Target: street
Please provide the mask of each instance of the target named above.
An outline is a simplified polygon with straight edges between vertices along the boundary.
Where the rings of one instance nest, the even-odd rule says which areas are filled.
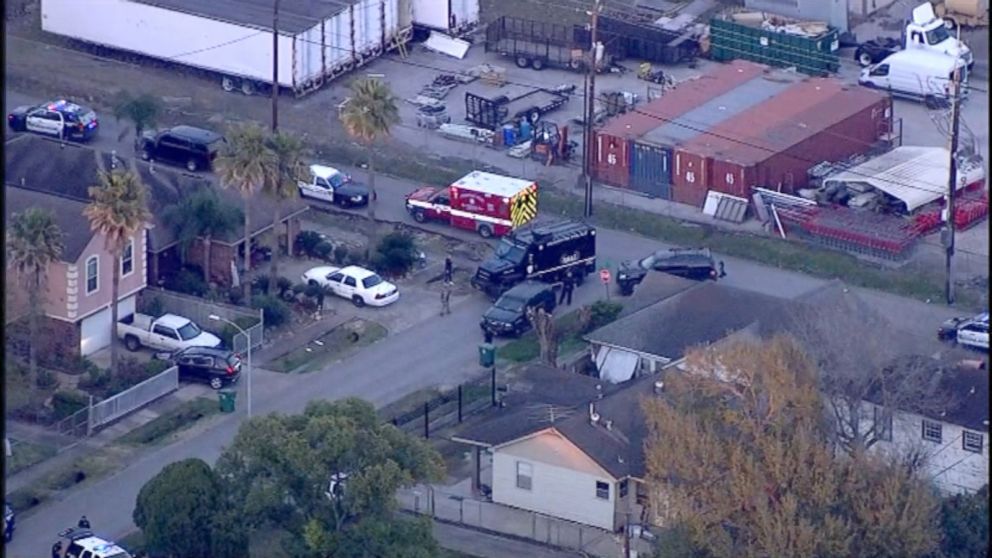
[[[311,400],[359,396],[381,406],[417,390],[435,386],[452,386],[482,374],[477,364],[478,319],[489,303],[481,294],[462,300],[448,317],[435,316],[392,335],[345,360],[321,371],[287,380],[262,373],[256,377],[254,409],[258,415],[274,412],[297,413]],[[225,417],[195,436],[154,450],[112,476],[68,492],[19,518],[16,537],[6,548],[9,556],[28,558],[38,556],[47,550],[57,532],[74,524],[81,514],[87,514],[98,533],[117,538],[135,529],[130,515],[139,489],[166,464],[186,458],[200,458],[212,463],[233,437],[244,418],[241,412]],[[825,283],[821,280],[749,262],[716,255],[727,262],[725,284],[790,299]],[[931,338],[937,323],[955,313],[941,306],[924,304],[877,292],[864,292],[869,303],[915,336]],[[642,256],[663,246],[658,242],[622,232],[600,230],[598,236],[598,255],[600,266]],[[379,195],[377,214],[381,219],[414,224],[405,212],[403,196],[418,185],[382,175],[377,180]],[[118,142],[120,127],[110,115],[102,115],[100,134],[93,147],[130,155],[130,139]],[[576,304],[586,304],[604,297],[604,286],[597,281],[589,281],[576,291]],[[9,106],[38,100],[9,90],[6,97]],[[439,225],[426,225],[428,229],[473,239],[473,235]],[[364,170],[344,169],[361,178]]]

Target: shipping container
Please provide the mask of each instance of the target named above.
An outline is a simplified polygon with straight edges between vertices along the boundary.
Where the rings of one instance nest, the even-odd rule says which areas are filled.
[[[663,199],[671,199],[672,156],[672,149],[640,143],[634,140],[631,150],[631,164],[630,187],[651,196]]]
[[[410,2],[409,6],[412,11],[412,23],[414,27],[417,40],[421,37],[425,38],[430,31],[438,31],[456,37],[466,35],[477,27],[480,17],[479,0],[401,0],[401,10],[406,2]]]
[[[222,87],[227,91],[239,90],[247,95],[271,86],[273,65],[273,4],[271,0],[240,0],[236,3],[194,0],[41,0],[41,30],[87,43],[192,67],[219,75]],[[400,0],[355,0],[335,2],[311,2],[307,0],[282,0],[279,8],[278,43],[278,84],[300,95],[316,90],[326,82],[365,64],[409,39],[413,30],[400,24]]]
[[[745,61],[736,61],[729,64],[717,66],[706,75],[682,83],[661,97],[645,104],[635,110],[613,119],[596,132],[593,149],[593,172],[596,179],[613,186],[626,187],[630,184],[629,152],[631,148],[628,144],[648,132],[680,116],[703,102],[723,94],[767,71],[768,67]],[[622,169],[628,174],[619,179],[619,170],[612,168],[619,164],[627,165]]]
[[[733,17],[745,17],[728,14],[716,16],[710,20],[710,56],[715,60],[722,61],[744,59],[779,67],[794,67],[802,73],[819,76],[831,74],[839,70],[839,31],[824,25],[816,35],[795,33],[781,30],[789,27],[780,25],[778,29],[769,29],[762,26],[770,21],[761,17],[752,21],[734,21]]]

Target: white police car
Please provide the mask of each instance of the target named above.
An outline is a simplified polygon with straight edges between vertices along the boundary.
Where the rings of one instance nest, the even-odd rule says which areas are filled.
[[[64,558],[133,558],[132,555],[112,541],[108,541],[95,535],[90,530],[71,528],[58,534],[69,541],[64,553]]]
[[[83,141],[91,139],[97,132],[99,125],[96,113],[89,108],[63,99],[34,106],[23,106],[15,108],[7,117],[9,127],[15,131],[25,131],[47,135],[65,139],[72,139]]]

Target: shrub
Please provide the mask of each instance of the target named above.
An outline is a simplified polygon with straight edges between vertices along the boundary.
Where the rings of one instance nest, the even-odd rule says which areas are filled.
[[[622,309],[622,304],[613,302],[598,301],[590,306],[591,313],[591,317],[584,333],[591,331],[615,321],[617,317]]]
[[[244,301],[244,290],[240,287],[231,287],[228,292],[228,298],[231,304],[236,305],[242,305]]]
[[[321,241],[314,247],[313,252],[313,257],[328,261],[334,248],[330,242],[325,241]]]
[[[107,371],[96,367],[88,371],[87,375],[81,379],[78,384],[80,388],[92,393],[103,393],[109,385],[111,378],[111,374]]]
[[[49,370],[43,368],[39,368],[35,379],[35,383],[37,387],[44,390],[55,387],[58,383],[55,374]]]
[[[294,243],[294,251],[298,256],[303,255],[310,257],[314,257],[314,249],[322,240],[321,235],[315,231],[301,231],[296,237]]]
[[[400,275],[407,273],[413,266],[417,258],[418,253],[412,236],[401,232],[393,232],[384,236],[377,247],[373,261],[376,267],[389,274]]]
[[[166,282],[166,287],[171,290],[190,295],[200,297],[204,296],[209,289],[208,285],[203,279],[202,272],[196,271],[190,266],[184,268]]]
[[[292,292],[296,295],[306,292],[307,288],[310,285],[303,283],[297,283],[292,286]]]
[[[260,294],[264,295],[268,292],[269,278],[267,274],[265,275],[260,275],[253,279],[251,283],[251,290],[253,294]]]
[[[61,420],[75,413],[89,405],[89,397],[86,395],[77,391],[57,391],[53,396],[52,403],[56,420]]]
[[[165,313],[164,310],[163,304],[159,297],[155,296],[147,304],[145,309],[145,313],[154,317],[158,317],[163,315]]]
[[[252,307],[262,309],[266,326],[271,327],[278,327],[288,322],[291,314],[290,308],[284,301],[277,297],[265,295],[257,295],[252,298]]]
[[[340,266],[346,261],[349,254],[349,251],[347,247],[343,245],[338,245],[340,246],[335,247],[333,253],[335,263]]]
[[[292,281],[288,278],[279,276],[277,279],[277,285],[278,293],[281,297],[287,290],[290,290],[293,286]]]

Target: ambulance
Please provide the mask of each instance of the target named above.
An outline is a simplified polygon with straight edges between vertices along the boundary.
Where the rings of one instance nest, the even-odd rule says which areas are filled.
[[[458,228],[474,231],[484,238],[504,236],[511,231],[533,220],[537,214],[538,185],[534,181],[519,179],[481,171],[473,171],[445,188],[422,187],[409,194],[406,199],[406,208],[415,221],[422,223],[430,221],[444,222]]]

